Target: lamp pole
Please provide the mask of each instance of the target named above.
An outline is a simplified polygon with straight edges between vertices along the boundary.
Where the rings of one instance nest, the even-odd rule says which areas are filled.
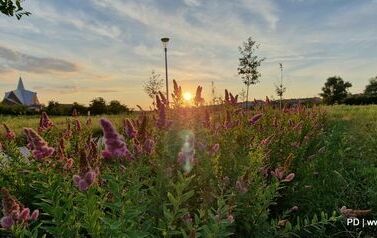
[[[282,104],[283,88],[283,67],[282,63],[279,63],[281,72],[280,87],[281,92],[280,93],[280,111],[282,108]]]
[[[161,39],[164,49],[165,57],[165,65],[166,81],[166,96],[167,102],[169,105],[169,98],[168,81],[168,74],[167,57],[167,46],[170,39],[166,37],[162,38]]]

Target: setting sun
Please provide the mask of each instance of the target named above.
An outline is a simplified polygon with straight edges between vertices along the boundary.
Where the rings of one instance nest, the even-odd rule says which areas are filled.
[[[193,97],[193,95],[189,92],[185,92],[183,95],[183,99],[186,101],[191,101]]]

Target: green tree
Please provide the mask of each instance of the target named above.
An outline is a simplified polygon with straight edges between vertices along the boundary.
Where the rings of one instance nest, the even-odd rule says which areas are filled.
[[[74,102],[72,106],[72,112],[75,108],[77,112],[80,115],[85,115],[87,113],[88,109],[88,108],[83,105],[76,102]]]
[[[130,112],[130,111],[127,106],[122,104],[118,101],[116,100],[112,100],[107,107],[107,112],[111,114],[117,114],[126,113]]]
[[[365,94],[371,96],[377,96],[377,75],[375,78],[371,78],[368,85],[366,87],[364,91]]]
[[[247,106],[249,95],[249,86],[258,83],[260,78],[261,74],[258,70],[258,68],[265,59],[266,58],[261,58],[256,55],[256,51],[259,47],[259,43],[258,45],[250,36],[243,44],[243,45],[239,47],[240,56],[239,61],[238,72],[247,88],[246,91],[246,104]]]
[[[327,104],[328,104],[340,103],[347,97],[348,93],[347,89],[353,86],[352,85],[352,84],[348,82],[345,82],[341,77],[337,76],[333,76],[333,77],[328,78],[326,82],[324,87],[322,89],[323,93],[319,94],[323,97],[323,101]]]
[[[89,109],[90,113],[94,115],[106,114],[107,113],[107,109],[106,102],[102,97],[99,97],[94,99],[90,102]]]
[[[0,0],[0,12],[8,16],[16,16],[18,20],[24,15],[28,16],[32,14],[26,10],[25,12],[21,4],[24,1],[22,0]]]

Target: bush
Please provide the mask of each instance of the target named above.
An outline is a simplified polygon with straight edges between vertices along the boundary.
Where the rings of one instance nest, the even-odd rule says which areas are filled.
[[[31,115],[36,114],[36,111],[28,109],[26,106],[20,105],[9,105],[2,103],[0,103],[0,114],[9,115]]]
[[[349,105],[364,105],[373,104],[377,104],[377,96],[374,96],[362,94],[363,95],[352,95],[346,98],[343,102],[344,104]]]

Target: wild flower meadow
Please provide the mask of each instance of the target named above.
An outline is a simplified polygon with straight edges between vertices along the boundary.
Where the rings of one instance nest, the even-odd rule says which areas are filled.
[[[308,175],[297,169],[306,166],[324,152],[320,140],[326,131],[327,115],[321,107],[308,108],[300,105],[279,110],[273,107],[269,99],[251,109],[245,109],[237,103],[238,98],[226,90],[224,104],[217,106],[202,106],[201,87],[197,90],[194,107],[182,107],[180,102],[181,90],[175,81],[174,101],[169,105],[163,93],[156,96],[156,110],[152,112],[143,111],[130,118],[87,118],[74,115],[57,123],[45,113],[41,114],[40,123],[34,127],[27,126],[15,133],[11,123],[5,124],[0,138],[1,146],[1,174],[0,181],[2,205],[0,234],[21,237],[121,237],[280,237],[304,236],[321,232],[334,225],[341,219],[340,211],[335,208],[322,211],[312,209],[312,213],[304,212],[308,203],[299,200],[305,195],[293,195],[309,186],[302,183]],[[19,147],[26,147],[28,153],[21,153]]]

